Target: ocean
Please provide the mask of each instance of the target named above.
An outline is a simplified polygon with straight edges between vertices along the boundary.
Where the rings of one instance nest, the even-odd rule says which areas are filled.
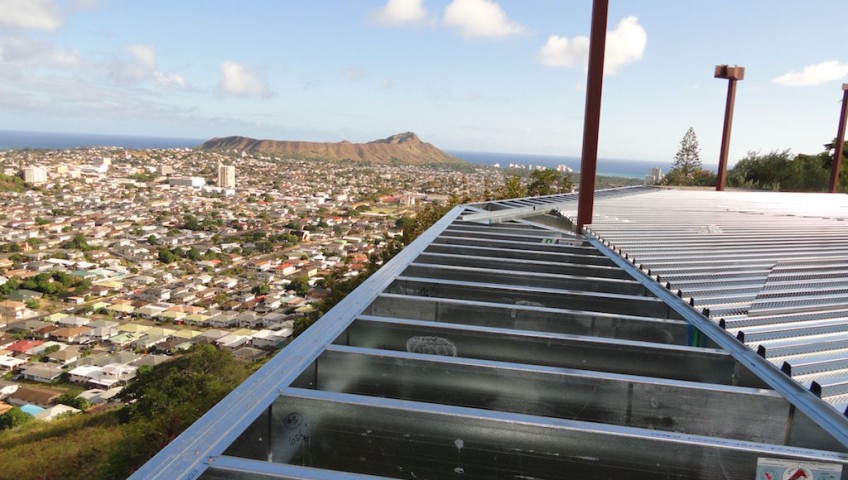
[[[551,167],[555,167],[559,165],[565,165],[576,171],[580,170],[581,159],[577,157],[500,153],[456,151],[448,151],[451,155],[475,164],[490,165],[499,164],[503,169],[511,163],[516,164]],[[597,174],[601,175],[642,179],[653,168],[659,167],[665,175],[671,168],[673,162],[657,162],[653,161],[598,158]]]
[[[141,136],[85,134],[38,132],[8,131],[0,130],[0,149],[21,149],[25,148],[44,149],[60,149],[99,146],[135,149],[154,148],[174,148],[195,147],[203,143],[206,139],[197,139],[162,137],[147,137]]]

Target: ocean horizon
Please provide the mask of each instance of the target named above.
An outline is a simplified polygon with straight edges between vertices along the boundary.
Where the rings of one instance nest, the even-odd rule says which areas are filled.
[[[157,148],[194,148],[208,139],[147,136],[45,132],[0,130],[0,150],[13,149],[63,149],[93,147],[113,147],[134,149]],[[452,155],[473,164],[492,166],[498,164],[505,169],[510,163],[523,165],[542,166],[553,168],[559,165],[565,165],[575,171],[580,169],[580,157],[527,154],[444,150]],[[661,168],[664,174],[671,168],[673,162],[661,162],[642,160],[599,158],[597,174],[602,175],[642,179],[653,168]]]
[[[195,147],[203,143],[206,139],[124,135],[66,133],[22,131],[0,130],[0,150],[11,149],[63,149],[93,147],[113,147],[137,149],[152,148],[187,148]]]

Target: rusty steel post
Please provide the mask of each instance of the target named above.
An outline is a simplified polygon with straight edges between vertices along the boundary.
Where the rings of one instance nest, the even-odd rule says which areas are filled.
[[[846,127],[846,122],[848,115],[848,83],[842,83],[843,94],[842,105],[837,136],[834,147],[835,149],[830,181],[829,188],[830,193],[836,193],[838,188],[839,178],[839,172],[845,139]]]
[[[576,230],[578,234],[582,233],[584,225],[592,223],[600,119],[602,90],[608,10],[608,0],[593,0],[592,17],[584,122],[582,153],[578,202],[578,212]]]
[[[737,66],[731,67],[727,65],[718,65],[715,68],[714,78],[728,79],[728,88],[720,154],[716,185],[716,191],[723,191],[725,188],[727,172],[727,165],[734,107],[735,103],[736,85],[737,80],[742,80],[744,77],[745,68]]]

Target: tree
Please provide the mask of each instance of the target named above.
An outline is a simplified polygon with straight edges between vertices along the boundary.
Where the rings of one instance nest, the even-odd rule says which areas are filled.
[[[7,429],[13,428],[33,420],[32,416],[21,410],[17,407],[13,407],[11,410],[0,416],[0,431]]]
[[[186,257],[191,260],[195,261],[199,260],[201,256],[199,251],[196,247],[192,246],[186,253]]]
[[[201,228],[200,224],[196,216],[189,214],[184,214],[184,228],[190,230],[200,230]]]
[[[159,261],[163,263],[168,264],[172,263],[177,260],[177,255],[169,250],[164,248],[159,250],[158,257]]]
[[[221,306],[228,302],[229,298],[226,293],[220,292],[222,293],[217,293],[214,297],[214,302],[219,306]]]
[[[126,404],[117,415],[123,423],[121,441],[111,450],[107,464],[99,478],[125,478],[219,401],[250,374],[251,370],[236,362],[229,351],[209,345],[199,345],[192,348],[187,354],[149,369],[139,367],[135,381],[119,393],[119,399]]]
[[[793,157],[789,150],[776,150],[763,154],[754,151],[750,152],[729,171],[727,182],[729,186],[770,190],[820,192],[827,191],[833,155],[827,151],[815,155],[799,154]],[[848,177],[845,173],[846,169],[841,169],[840,175],[841,179],[839,191],[844,192],[848,191]]]
[[[57,271],[58,272],[53,272],[52,277],[54,280],[60,283],[65,287],[69,287],[74,283],[74,278],[65,272]]]
[[[78,397],[77,394],[72,393],[68,392],[63,394],[58,398],[57,403],[75,408],[84,411],[88,409],[89,405],[88,401],[83,398]]]
[[[526,197],[526,190],[521,181],[521,177],[517,174],[513,174],[512,176],[505,179],[504,184],[500,191],[498,196],[503,199]]]
[[[700,150],[694,129],[691,126],[686,132],[680,142],[680,146],[674,157],[674,165],[668,176],[677,179],[679,184],[688,185],[694,184],[696,176],[702,169],[702,165],[699,156]]]
[[[25,304],[27,309],[33,310],[37,310],[41,307],[39,298],[29,298],[31,299],[26,300]]]
[[[307,295],[309,291],[309,287],[305,276],[297,276],[292,279],[290,284],[289,289],[293,290],[297,295],[302,297]]]
[[[531,196],[550,195],[560,193],[570,193],[572,189],[572,184],[569,173],[563,174],[553,169],[537,169],[532,172],[531,177],[531,182],[527,188],[527,195]]]

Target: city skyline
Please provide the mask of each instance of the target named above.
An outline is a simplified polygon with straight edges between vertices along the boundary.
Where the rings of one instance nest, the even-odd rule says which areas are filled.
[[[189,5],[158,2],[127,4],[95,0],[0,2],[0,130],[16,130],[200,138],[233,135],[275,139],[325,141],[367,141],[410,130],[442,149],[579,156],[582,132],[586,52],[591,2],[532,2],[476,0],[380,0],[323,5],[258,2],[247,8],[222,2],[205,2],[203,11]],[[817,153],[835,136],[841,84],[848,76],[848,61],[833,33],[839,28],[838,1],[812,3],[771,2],[767,5],[729,3],[659,5],[646,1],[611,2],[599,154],[603,157],[670,161],[686,128],[696,128],[705,165],[717,163],[726,82],[711,78],[714,65],[724,63],[744,65],[747,77],[739,84],[730,159],[732,165],[750,150],[792,149],[793,153]]]

